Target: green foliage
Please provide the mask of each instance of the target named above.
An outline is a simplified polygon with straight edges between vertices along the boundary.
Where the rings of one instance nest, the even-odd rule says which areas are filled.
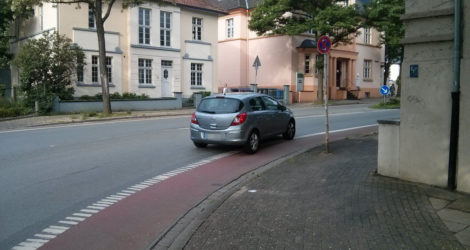
[[[385,73],[384,82],[389,77],[389,69],[392,64],[401,63],[403,60],[403,56],[404,48],[401,41],[405,34],[405,27],[401,17],[405,12],[405,0],[373,0],[370,5],[367,6],[365,10],[365,15],[367,19],[366,25],[374,27],[382,33],[380,38],[381,40],[381,44],[385,44]]]
[[[0,84],[0,98],[4,97],[5,95],[6,88],[5,84]]]
[[[20,69],[20,83],[21,89],[24,93],[24,100],[27,107],[34,107],[35,100],[39,102],[39,113],[47,113],[51,111],[54,97],[57,96],[64,100],[71,99],[74,92],[71,81],[72,76],[76,73],[76,67],[84,65],[84,53],[79,47],[73,44],[71,40],[54,32],[50,34],[45,33],[43,38],[30,40],[21,48],[13,62]]]
[[[26,108],[19,102],[15,102],[11,100],[0,97],[0,118],[11,117],[19,116],[28,114],[32,112],[32,109]]]
[[[277,34],[297,35],[312,30],[318,35],[330,34],[333,44],[342,43],[348,43],[354,37],[349,35],[355,33],[362,25],[359,11],[356,5],[345,6],[337,4],[338,0],[322,0],[318,1],[304,0],[263,0],[251,14],[251,18],[249,24],[250,29],[256,31],[258,35]]]
[[[13,20],[13,13],[11,9],[9,1],[1,0],[0,3],[0,68],[7,68],[9,62],[11,58],[9,51],[9,31],[10,25]]]
[[[400,99],[398,98],[391,98],[386,102],[381,102],[377,104],[370,106],[370,108],[379,109],[399,109],[400,107]]]
[[[149,96],[145,94],[138,95],[134,93],[130,93],[126,92],[121,95],[120,93],[116,92],[111,94],[110,95],[110,99],[113,100],[134,100],[149,99]],[[93,96],[85,95],[78,97],[79,100],[88,101],[101,101],[102,99],[102,95],[103,94],[99,93]]]

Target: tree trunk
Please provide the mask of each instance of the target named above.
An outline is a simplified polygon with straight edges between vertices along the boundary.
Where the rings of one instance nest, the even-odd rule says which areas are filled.
[[[103,111],[104,114],[107,115],[112,113],[110,101],[109,90],[109,81],[107,72],[106,59],[105,33],[104,26],[104,21],[102,17],[103,8],[101,0],[97,0],[95,8],[95,16],[97,33],[99,49],[99,67],[100,77],[102,89]]]

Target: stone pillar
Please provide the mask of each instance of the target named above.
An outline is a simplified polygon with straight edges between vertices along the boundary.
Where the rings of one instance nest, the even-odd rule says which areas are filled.
[[[290,104],[290,99],[289,101],[290,94],[289,85],[284,85],[284,94],[283,99],[284,105],[286,105]]]
[[[202,98],[202,94],[200,93],[194,93],[193,95],[194,103],[194,107],[197,108],[199,104],[200,103]]]
[[[256,93],[258,92],[258,88],[256,83],[252,84],[250,84],[250,87],[253,92]]]

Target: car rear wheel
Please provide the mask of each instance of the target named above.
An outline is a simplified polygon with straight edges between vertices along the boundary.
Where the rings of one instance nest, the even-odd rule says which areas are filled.
[[[252,131],[249,136],[247,142],[245,146],[245,152],[252,154],[257,152],[259,148],[259,136],[257,131]]]
[[[295,124],[292,120],[290,121],[289,122],[286,130],[283,134],[283,138],[288,140],[292,140],[294,138],[296,130],[295,128]]]
[[[205,148],[207,145],[208,144],[204,143],[193,142],[196,147],[201,148]]]

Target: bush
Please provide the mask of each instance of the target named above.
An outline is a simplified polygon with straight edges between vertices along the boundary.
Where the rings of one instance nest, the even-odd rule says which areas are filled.
[[[32,110],[24,107],[21,103],[10,101],[1,97],[0,98],[0,116],[1,118],[10,117],[14,117],[24,115],[31,113],[32,113]]]
[[[126,92],[121,95],[120,93],[116,92],[111,94],[110,95],[110,99],[113,100],[131,100],[148,99],[149,97],[148,95],[144,94],[138,95],[134,93],[128,93]],[[85,95],[78,97],[79,100],[90,101],[101,101],[102,99],[102,95],[103,94],[99,93],[93,96]]]

